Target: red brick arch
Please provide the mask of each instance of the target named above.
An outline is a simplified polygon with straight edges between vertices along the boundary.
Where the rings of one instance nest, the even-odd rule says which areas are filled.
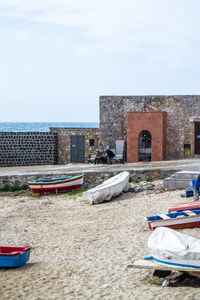
[[[140,131],[146,130],[151,133],[151,142],[152,152],[151,161],[161,161],[165,159],[165,135],[166,127],[165,123],[166,117],[166,112],[128,112],[127,115],[127,162],[138,162],[138,139]]]

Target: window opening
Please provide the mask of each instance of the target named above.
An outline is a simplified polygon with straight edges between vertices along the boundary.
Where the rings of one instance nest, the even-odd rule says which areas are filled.
[[[92,146],[96,145],[95,144],[95,140],[94,139],[90,139],[89,141],[89,145]]]

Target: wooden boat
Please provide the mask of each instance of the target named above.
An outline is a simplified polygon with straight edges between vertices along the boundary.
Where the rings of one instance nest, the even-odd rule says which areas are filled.
[[[191,202],[181,203],[177,203],[170,206],[168,212],[173,212],[177,211],[178,212],[188,210],[200,210],[200,201],[193,201]]]
[[[77,176],[60,178],[50,179],[46,179],[32,180],[28,182],[29,187],[32,191],[34,193],[40,193],[55,192],[73,190],[81,188],[83,184],[83,180],[84,174],[83,172],[82,174]]]
[[[148,224],[150,230],[153,230],[158,227],[168,227],[174,229],[178,229],[191,228],[200,227],[200,210],[184,210],[186,211],[167,213],[169,214],[161,214],[157,216],[146,217]]]
[[[109,200],[113,197],[115,197],[119,195],[124,191],[128,191],[129,187],[129,172],[124,171],[115,176],[114,176],[109,179],[105,181],[100,185],[83,193],[84,198],[91,204],[98,204]]]
[[[0,267],[18,267],[24,265],[29,260],[30,256],[30,248],[28,247],[0,247]]]

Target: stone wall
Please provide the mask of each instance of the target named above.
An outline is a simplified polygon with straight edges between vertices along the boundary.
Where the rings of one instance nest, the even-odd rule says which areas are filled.
[[[0,132],[0,167],[13,166],[17,166],[40,165],[57,164],[57,133],[41,132]]]
[[[125,126],[124,117],[124,101],[123,97],[105,96],[106,97],[102,96],[101,95],[99,104],[100,106],[99,112],[100,118],[99,116],[100,123],[99,134],[100,144],[102,144],[104,150],[108,145],[110,149],[115,149],[115,144],[116,140],[123,140],[126,131],[124,127]]]
[[[33,180],[35,180],[45,178],[57,178],[80,175],[80,173],[75,173],[71,172],[73,173],[66,173],[54,174],[56,173],[48,174],[44,174],[40,173],[36,174],[30,174],[6,176],[0,176],[0,187],[6,184],[9,185],[13,185],[28,184],[28,181]],[[159,168],[154,168],[150,169],[137,169],[129,170],[130,177],[134,180],[136,179],[143,180],[148,177],[152,177],[153,179],[154,180],[159,179],[163,179],[177,172],[177,169]],[[104,171],[102,172],[98,171],[86,172],[84,174],[84,182],[83,186],[92,187],[96,186],[100,184],[111,177],[111,176],[116,175],[122,172],[128,170],[120,170],[116,171],[112,171],[108,172]]]
[[[104,146],[108,145],[114,148],[116,139],[122,139],[127,140],[127,112],[166,112],[166,159],[180,159],[186,157],[194,157],[194,121],[200,121],[200,96],[185,96],[100,96],[100,141]]]
[[[90,154],[95,154],[97,149],[99,148],[99,129],[97,128],[50,128],[51,132],[56,132],[58,135],[58,164],[66,164],[71,162],[70,156],[71,148],[70,141],[70,137],[74,135],[79,136],[85,136],[85,163],[89,162],[88,161],[88,158]],[[94,139],[94,146],[90,146],[90,140]]]

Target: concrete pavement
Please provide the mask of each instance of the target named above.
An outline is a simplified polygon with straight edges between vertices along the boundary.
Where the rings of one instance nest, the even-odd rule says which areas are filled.
[[[65,174],[85,172],[111,172],[123,170],[140,170],[145,169],[143,170],[154,169],[172,169],[176,171],[195,171],[200,172],[200,159],[192,158],[194,159],[173,160],[169,161],[153,162],[141,162],[133,163],[117,164],[105,165],[101,164],[97,165],[91,164],[78,164],[56,165],[29,166],[4,167],[0,167],[0,176],[28,175],[49,174]]]

